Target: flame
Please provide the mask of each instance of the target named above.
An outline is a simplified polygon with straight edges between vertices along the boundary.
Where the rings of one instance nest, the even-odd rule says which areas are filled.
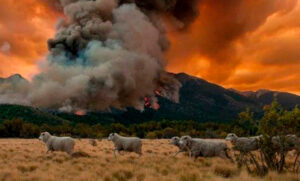
[[[161,96],[162,96],[161,91],[158,89],[156,89],[155,92],[156,95]]]
[[[143,104],[147,107],[151,108],[151,106],[150,99],[148,97],[144,97],[144,100],[145,104]]]
[[[158,103],[154,102],[147,96],[143,98],[145,99],[144,100],[145,104],[144,102],[145,107],[147,107],[153,109],[158,110],[160,109],[160,105]],[[162,91],[158,89],[157,88],[154,92],[156,96],[162,96]]]
[[[86,111],[82,110],[77,110],[75,113],[75,115],[80,116],[85,116],[86,115]]]

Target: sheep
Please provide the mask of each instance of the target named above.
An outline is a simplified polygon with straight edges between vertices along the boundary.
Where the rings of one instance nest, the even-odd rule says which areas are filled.
[[[176,156],[178,155],[176,154],[180,154],[178,153],[189,151],[188,148],[183,146],[184,145],[179,144],[180,138],[177,136],[173,137],[172,137],[170,141],[170,145],[171,144],[178,147],[180,149],[173,155]],[[203,139],[197,138],[191,138],[196,141],[200,141]]]
[[[192,157],[196,160],[197,158],[201,156],[204,157],[213,157],[218,156],[225,159],[228,159],[233,162],[233,160],[228,154],[228,148],[226,143],[217,141],[213,141],[201,139],[196,139],[198,140],[193,139],[189,136],[184,136],[180,138],[180,140],[179,144],[183,145],[183,146],[188,148],[190,152],[190,157]]]
[[[291,135],[281,136],[273,136],[271,141],[272,141],[273,146],[276,151],[279,152],[287,152],[292,150],[295,149],[294,145],[295,145],[297,141],[297,137],[298,136],[294,135],[289,134]]]
[[[288,143],[290,147],[289,146],[289,150],[294,150],[296,151],[296,155],[293,166],[294,172],[296,168],[296,165],[298,158],[300,154],[300,138],[298,136],[289,134],[289,135],[286,136]]]
[[[234,147],[234,149],[240,151],[242,153],[248,153],[252,151],[258,150],[259,148],[259,140],[260,140],[262,136],[260,135],[261,136],[247,137],[239,137],[235,134],[233,133],[229,133],[225,139],[226,140],[231,142]]]
[[[75,140],[70,137],[60,137],[52,136],[50,133],[46,132],[42,132],[40,135],[39,140],[41,140],[46,144],[48,151],[47,149],[47,154],[50,150],[51,152],[56,151],[62,151],[67,153],[70,155],[72,155],[75,144]]]
[[[262,138],[262,135],[250,137],[239,137],[235,134],[233,133],[229,133],[225,139],[226,140],[231,142],[234,147],[234,149],[240,152],[241,153],[239,159],[240,162],[243,161],[244,156],[249,153],[252,158],[253,160],[254,158],[255,157],[251,154],[251,150],[252,151],[260,150],[260,147],[259,142]],[[264,158],[262,152],[260,151],[260,158],[263,162]]]
[[[176,156],[178,155],[176,154],[180,154],[179,153],[187,151],[187,149],[181,145],[179,144],[180,138],[176,136],[177,137],[172,137],[170,141],[170,145],[171,144],[178,147],[180,149],[173,155]]]
[[[111,133],[108,138],[108,140],[113,142],[115,147],[114,152],[113,151],[115,158],[116,156],[115,151],[119,151],[117,152],[122,155],[121,152],[121,151],[134,152],[140,155],[141,157],[142,153],[142,142],[140,138],[134,137],[125,137],[121,136],[116,133]]]

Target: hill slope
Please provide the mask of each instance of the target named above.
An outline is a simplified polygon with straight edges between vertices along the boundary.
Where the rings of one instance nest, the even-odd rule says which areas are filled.
[[[0,120],[15,118],[24,118],[24,121],[35,122],[33,123],[41,124],[44,122],[48,122],[54,124],[59,124],[67,120],[68,120],[74,123],[83,122],[90,124],[97,124],[95,123],[107,124],[115,122],[119,122],[126,125],[134,123],[139,123],[154,120],[159,121],[164,119],[173,120],[194,120],[198,122],[205,122],[209,121],[216,122],[229,122],[237,118],[238,113],[244,110],[248,107],[253,111],[259,113],[264,105],[271,103],[275,97],[284,108],[289,109],[300,103],[300,96],[294,95],[289,93],[264,90],[260,90],[256,92],[242,92],[231,89],[226,89],[220,86],[213,84],[201,79],[182,73],[179,74],[172,74],[182,83],[182,87],[180,90],[180,103],[174,103],[162,97],[158,97],[160,108],[158,111],[146,108],[144,112],[141,112],[131,108],[126,111],[122,111],[113,109],[111,113],[96,112],[88,114],[84,116],[78,116],[73,114],[61,113],[56,111],[42,110],[24,106],[8,105],[0,105]],[[11,80],[12,78],[23,79],[18,74],[7,79]],[[1,79],[0,84],[8,80]]]
[[[21,119],[26,122],[30,122],[35,124],[40,125],[44,123],[55,125],[57,124],[61,124],[68,121],[64,119],[54,115],[48,113],[48,112],[35,108],[24,106],[16,105],[12,105],[2,104],[4,105],[0,105],[0,123],[4,121],[5,120],[17,119]]]

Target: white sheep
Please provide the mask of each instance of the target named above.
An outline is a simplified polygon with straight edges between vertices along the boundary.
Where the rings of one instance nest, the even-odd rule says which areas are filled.
[[[188,148],[190,152],[190,157],[192,157],[195,159],[199,157],[213,157],[218,156],[225,159],[230,159],[228,160],[233,161],[231,157],[228,154],[228,148],[226,143],[218,141],[207,140],[203,139],[193,139],[189,136],[184,136],[180,138],[180,140],[179,144],[183,145],[183,146]]]
[[[171,144],[179,148],[179,150],[173,155],[176,156],[178,155],[176,154],[180,154],[178,153],[189,151],[188,148],[179,143],[180,142],[180,138],[177,136],[173,137],[172,137],[170,141]],[[196,141],[200,141],[203,139],[197,138],[191,138]]]
[[[39,140],[41,140],[46,144],[48,151],[47,149],[47,153],[50,151],[62,151],[67,153],[71,155],[73,152],[73,151],[75,144],[75,140],[70,137],[59,137],[53,136],[49,133],[47,132],[42,132],[40,135]]]
[[[247,154],[251,154],[250,155],[254,160],[254,157],[251,152],[252,151],[260,150],[259,151],[261,160],[264,161],[264,158],[261,150],[260,149],[260,142],[263,136],[262,135],[250,137],[239,137],[235,134],[233,133],[229,133],[225,139],[226,140],[231,142],[234,147],[234,149],[240,152],[239,160],[240,162],[244,160],[244,156]]]
[[[287,152],[296,149],[295,144],[297,144],[297,141],[298,139],[296,135],[294,135],[288,134],[290,135],[282,136],[273,136],[272,139],[273,148],[277,151],[280,152],[282,151]]]
[[[295,135],[289,134],[290,135],[286,135],[286,140],[288,148],[287,149],[288,151],[293,150],[295,150],[296,154],[295,161],[294,159],[294,163],[293,167],[295,171],[296,168],[296,165],[298,158],[300,154],[300,139],[299,137]]]
[[[116,156],[115,151],[119,151],[117,152],[122,155],[121,152],[121,151],[134,152],[140,155],[141,157],[142,153],[142,142],[140,138],[134,137],[125,137],[121,136],[116,133],[111,133],[108,138],[108,140],[113,142],[115,147],[114,152],[114,156]]]
[[[260,135],[261,136],[247,137],[239,137],[235,134],[233,133],[229,133],[225,139],[226,140],[231,142],[234,147],[234,149],[240,151],[242,153],[248,153],[252,151],[258,150],[259,148],[259,140],[263,137]]]
[[[179,148],[179,150],[173,155],[175,156],[180,153],[183,152],[187,151],[187,149],[179,144],[180,138],[176,136],[177,137],[172,137],[170,141],[171,144]]]

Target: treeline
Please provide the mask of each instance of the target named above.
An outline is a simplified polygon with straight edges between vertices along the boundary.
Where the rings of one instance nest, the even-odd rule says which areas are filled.
[[[83,123],[78,123],[74,125],[68,123],[64,123],[61,125],[55,125],[43,124],[39,126],[35,124],[22,121],[22,119],[15,119],[11,120],[5,120],[0,126],[0,137],[5,138],[11,138],[15,137],[22,138],[36,138],[39,136],[40,132],[47,131],[55,135],[64,136],[69,136],[81,138],[103,138],[108,136],[112,132],[116,132],[122,135],[127,136],[137,136],[143,138],[148,138],[152,139],[157,138],[169,138],[174,136],[183,135],[187,134],[196,137],[200,137],[213,138],[224,137],[226,134],[225,130],[228,130],[230,126],[225,124],[207,123],[199,123],[192,121],[170,121],[166,120],[158,122],[152,121],[139,124],[133,124],[127,127],[120,123],[114,123],[107,125],[96,124],[94,125],[90,125]]]
[[[99,123],[91,125],[83,123],[72,124],[71,122],[65,122],[58,125],[44,124],[40,125],[23,121],[22,119],[5,120],[0,125],[0,137],[5,138],[19,137],[20,138],[37,138],[42,131],[47,131],[57,136],[67,135],[80,138],[102,138],[107,137],[109,133],[116,132],[126,136],[137,136],[143,138],[148,138],[152,139],[157,138],[169,138],[174,136],[189,135],[193,137],[214,138],[224,138],[229,132],[233,132],[240,136],[248,136],[260,134],[273,134],[277,133],[288,134],[295,134],[300,133],[300,111],[298,107],[296,107],[292,110],[284,110],[278,102],[274,101],[271,105],[265,106],[263,118],[255,119],[254,113],[252,113],[249,109],[239,114],[238,119],[231,123],[201,123],[193,121],[176,121],[164,120],[159,122],[155,121],[146,122],[137,124],[133,124],[126,126],[120,123],[113,123],[104,125]]]

